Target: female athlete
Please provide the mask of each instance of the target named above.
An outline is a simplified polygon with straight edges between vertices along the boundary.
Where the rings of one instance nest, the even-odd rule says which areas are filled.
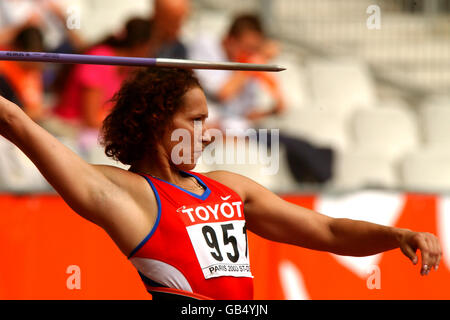
[[[151,68],[139,70],[134,77],[125,82],[115,97],[115,105],[103,124],[101,140],[107,155],[130,166],[129,170],[103,165],[91,165],[83,160],[34,122],[15,104],[0,96],[0,134],[17,146],[30,158],[47,180],[76,213],[104,229],[137,269],[148,291],[156,298],[209,299],[253,299],[253,280],[248,255],[246,229],[271,240],[316,250],[326,251],[341,255],[366,256],[397,248],[416,265],[418,261],[417,249],[421,254],[421,274],[426,275],[433,267],[437,270],[441,257],[441,249],[438,239],[432,234],[419,232],[348,219],[335,219],[288,202],[245,176],[225,171],[217,171],[199,174],[192,172],[200,153],[190,151],[201,149],[212,141],[204,124],[198,134],[194,128],[194,122],[204,122],[208,115],[206,98],[197,80],[190,70]],[[184,130],[194,138],[181,145],[171,137],[174,130]],[[174,153],[189,161],[177,162]]]

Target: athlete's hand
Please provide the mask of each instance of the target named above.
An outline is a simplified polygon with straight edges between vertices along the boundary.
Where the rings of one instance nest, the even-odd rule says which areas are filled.
[[[438,238],[434,235],[430,233],[420,232],[414,232],[408,230],[403,236],[400,241],[400,248],[403,253],[412,261],[414,265],[418,263],[418,258],[415,251],[419,250],[421,253],[421,269],[420,271],[421,275],[428,275],[429,271],[433,268],[437,270],[441,259],[442,253],[441,247]]]

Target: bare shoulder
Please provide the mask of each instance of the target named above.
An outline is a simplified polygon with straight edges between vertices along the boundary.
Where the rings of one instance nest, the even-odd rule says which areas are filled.
[[[243,201],[246,202],[250,199],[252,192],[256,189],[265,188],[253,180],[243,175],[223,170],[218,170],[207,172],[202,174],[223,184],[237,192]]]
[[[145,179],[138,174],[117,167],[105,165],[91,165],[98,170],[114,185],[112,199],[114,199],[113,204],[107,207],[108,215],[107,221],[103,227],[126,256],[143,240],[155,223],[158,207],[156,197],[151,187]]]
[[[92,166],[103,173],[107,178],[117,185],[142,179],[138,174],[125,170],[121,168],[109,165],[101,165],[93,164]]]
[[[114,184],[134,198],[135,201],[139,204],[145,209],[149,209],[148,206],[149,204],[151,208],[154,208],[156,204],[155,195],[154,197],[153,191],[146,180],[140,175],[130,171],[117,167],[109,165],[91,165],[95,168],[101,172]]]

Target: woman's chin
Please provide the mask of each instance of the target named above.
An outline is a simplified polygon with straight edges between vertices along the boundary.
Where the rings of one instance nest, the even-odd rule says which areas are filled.
[[[182,162],[178,164],[174,164],[173,162],[173,166],[174,166],[180,170],[187,171],[193,170],[196,166],[200,160],[202,153],[200,152],[201,153],[196,153],[192,154],[192,155],[188,161],[185,161],[188,159],[184,159],[180,161]]]
[[[197,163],[193,161],[192,163],[182,163],[178,165],[176,165],[177,169],[184,171],[189,171],[193,170],[196,166]]]

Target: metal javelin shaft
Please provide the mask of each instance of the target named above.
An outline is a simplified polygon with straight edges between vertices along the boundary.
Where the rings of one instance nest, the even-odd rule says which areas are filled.
[[[0,51],[0,60],[24,61],[31,62],[41,62],[85,64],[112,65],[151,67],[170,67],[196,69],[234,70],[253,71],[261,71],[276,72],[285,70],[285,68],[275,65],[258,64],[248,63],[220,62],[201,61],[177,59],[157,58],[118,57],[114,56],[103,56],[76,54],[46,53],[41,52]]]

